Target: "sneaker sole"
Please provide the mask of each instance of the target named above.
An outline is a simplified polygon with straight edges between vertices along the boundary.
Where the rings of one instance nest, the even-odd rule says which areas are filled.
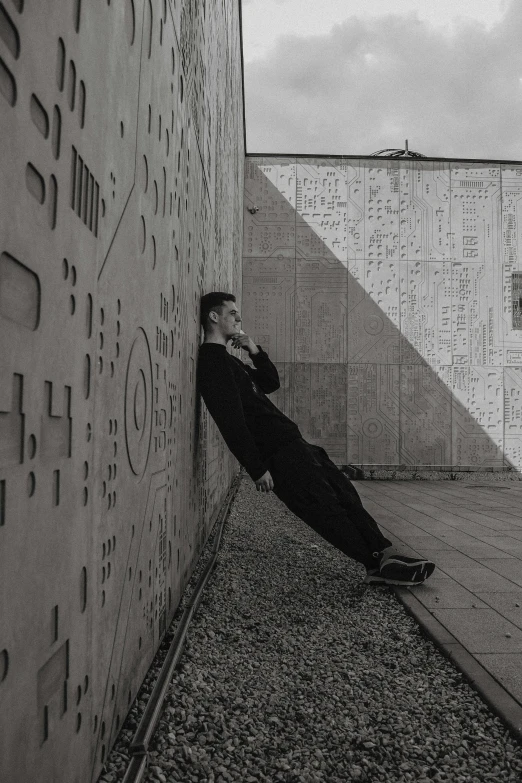
[[[429,577],[426,577],[417,581],[395,580],[383,578],[384,577],[372,577],[372,578],[364,580],[364,583],[370,585],[379,585],[402,586],[416,586],[422,584]]]
[[[392,555],[387,558],[381,563],[381,567],[392,564],[403,565],[407,567],[416,567],[426,565],[432,562],[424,558],[414,558],[403,556],[396,556]]]
[[[421,584],[429,578],[435,569],[435,565],[430,562],[428,563],[423,563],[423,567],[420,569],[420,573],[415,574],[413,578],[407,579],[394,579],[381,576],[368,574],[363,581],[366,584],[379,584],[405,586],[413,586]]]

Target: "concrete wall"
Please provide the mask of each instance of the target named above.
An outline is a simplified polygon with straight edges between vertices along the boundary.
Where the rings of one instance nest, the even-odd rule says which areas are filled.
[[[338,464],[483,469],[522,468],[522,322],[520,317],[522,257],[522,164],[365,159],[248,158],[245,171],[245,208],[243,302],[244,329],[263,345],[278,366],[283,386],[271,399],[298,423],[305,437],[324,447]]]
[[[212,289],[236,290],[240,283],[244,149],[238,0],[98,0],[5,0],[0,5],[0,148],[1,152],[0,347],[0,779],[14,783],[35,780],[74,783],[95,780],[177,606],[237,466],[195,395],[195,367],[200,339],[199,296]]]

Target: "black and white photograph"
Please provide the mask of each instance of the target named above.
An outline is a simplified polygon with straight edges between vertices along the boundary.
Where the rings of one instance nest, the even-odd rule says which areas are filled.
[[[522,783],[522,0],[67,0],[0,0],[0,783]]]

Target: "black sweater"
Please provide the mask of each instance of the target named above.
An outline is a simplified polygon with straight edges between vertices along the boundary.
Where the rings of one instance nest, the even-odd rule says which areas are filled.
[[[206,342],[199,347],[197,375],[197,385],[209,412],[216,423],[228,447],[253,480],[257,481],[268,469],[268,459],[284,445],[302,436],[297,425],[277,408],[265,395],[278,389],[280,385],[278,371],[264,350],[258,345],[259,353],[251,356],[255,369],[228,353],[225,345]]]

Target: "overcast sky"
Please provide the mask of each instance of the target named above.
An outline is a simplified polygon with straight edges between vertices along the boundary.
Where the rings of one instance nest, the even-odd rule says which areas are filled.
[[[429,156],[484,158],[522,160],[522,0],[340,0],[243,0],[247,148],[250,153],[367,154],[386,148],[403,147],[406,138],[411,149]]]

